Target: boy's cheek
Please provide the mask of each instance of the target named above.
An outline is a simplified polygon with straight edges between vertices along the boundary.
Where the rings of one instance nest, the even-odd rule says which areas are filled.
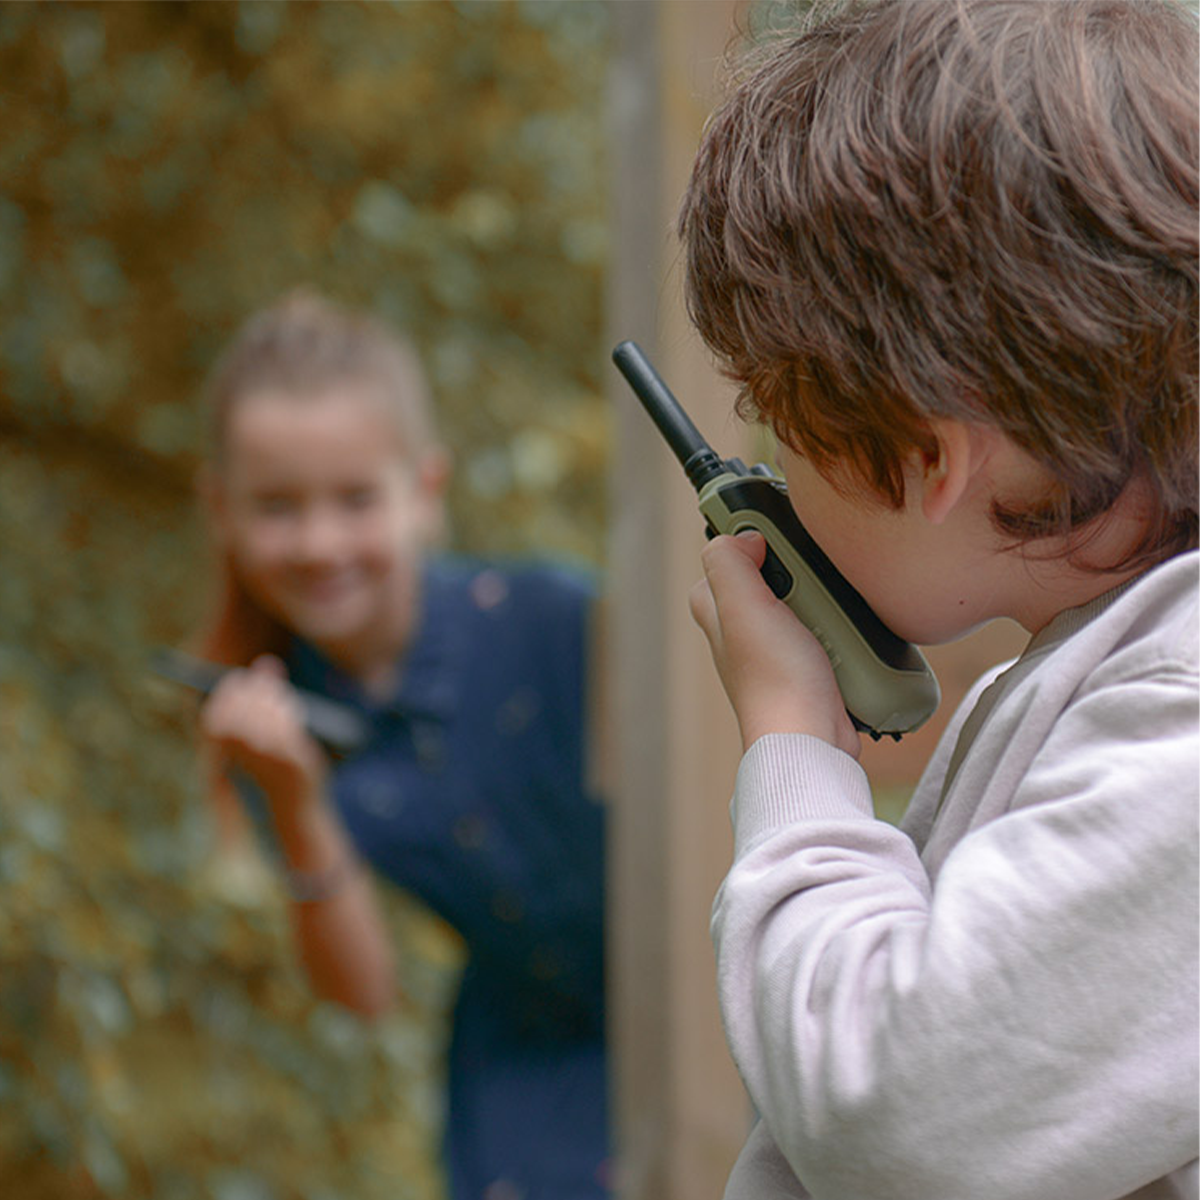
[[[915,598],[903,606],[881,605],[876,611],[882,621],[898,636],[919,646],[939,645],[954,641],[972,632],[988,619],[959,601],[953,594],[947,593],[933,598],[925,596]]]

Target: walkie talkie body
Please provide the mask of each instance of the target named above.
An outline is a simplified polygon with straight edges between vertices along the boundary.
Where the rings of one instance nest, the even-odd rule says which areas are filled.
[[[294,688],[301,701],[306,731],[334,758],[349,757],[364,748],[370,736],[370,728],[366,717],[353,708],[312,692]],[[209,695],[230,668],[198,658],[172,648],[162,647],[155,652],[150,663],[151,669],[158,675],[180,684],[204,696]]]
[[[817,638],[829,657],[844,703],[856,727],[877,739],[887,734],[897,739],[922,725],[938,706],[941,690],[921,651],[889,629],[837,569],[804,528],[789,501],[785,482],[763,463],[749,469],[738,459],[722,459],[700,434],[637,344],[626,340],[613,349],[613,360],[678,458],[698,494],[700,509],[711,535],[757,530],[768,543],[762,573],[770,588]]]

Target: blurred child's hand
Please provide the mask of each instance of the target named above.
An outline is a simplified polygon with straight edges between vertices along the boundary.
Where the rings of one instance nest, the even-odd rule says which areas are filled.
[[[283,664],[276,657],[264,655],[256,659],[248,669],[230,671],[213,691],[200,713],[200,729],[221,760],[244,769],[263,789],[272,807],[317,802],[323,793],[327,768],[323,752],[304,728],[302,704],[288,682]]]
[[[718,672],[738,719],[744,750],[766,733],[806,733],[823,739],[857,758],[860,742],[847,713],[828,658],[820,644],[784,603],[775,597],[759,572],[767,546],[761,534],[748,532],[732,537],[723,535],[710,541],[701,554],[706,578],[694,586],[689,597],[692,615],[707,636]]]

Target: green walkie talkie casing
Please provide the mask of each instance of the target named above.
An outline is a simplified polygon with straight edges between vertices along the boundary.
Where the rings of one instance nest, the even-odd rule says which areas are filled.
[[[700,509],[711,535],[757,530],[767,542],[767,555],[761,572],[771,589],[816,637],[828,655],[846,708],[857,728],[876,738],[886,735],[898,738],[924,724],[941,700],[937,680],[920,650],[889,630],[806,531],[789,502],[785,482],[762,463],[748,469],[739,459],[721,459],[701,436],[637,345],[625,340],[613,352],[614,361],[681,462],[698,495]]]

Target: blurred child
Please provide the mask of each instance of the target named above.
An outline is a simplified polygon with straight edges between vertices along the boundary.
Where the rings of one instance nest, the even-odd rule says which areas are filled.
[[[679,218],[692,319],[740,390],[740,407],[774,429],[792,502],[809,531],[888,625],[913,642],[944,643],[996,617],[1013,617],[1033,636],[1019,660],[981,681],[948,727],[898,829],[873,818],[869,783],[825,653],[760,579],[765,544],[757,533],[711,541],[691,601],[738,719],[745,749],[733,800],[735,860],[713,907],[720,996],[730,1046],[760,1117],[728,1183],[727,1198],[815,1197],[819,1200],[1139,1200],[1197,1195],[1197,184],[1197,33],[1194,13],[1167,1],[912,0],[820,6],[816,21],[771,49],[709,121]]]
[[[428,554],[442,532],[448,457],[436,441],[424,378],[412,351],[375,321],[301,294],[249,320],[215,371],[210,388],[213,447],[203,491],[225,573],[223,597],[204,650],[215,660],[245,668],[228,674],[201,710],[202,734],[218,762],[217,800],[229,839],[227,770],[262,797],[285,870],[299,955],[316,993],[369,1015],[385,1011],[395,991],[393,955],[368,869],[417,895],[461,933],[469,955],[453,1017],[445,1160],[455,1200],[581,1200],[603,1196],[607,1136],[603,985],[603,814],[584,781],[586,658],[592,594],[587,582],[562,568],[533,565],[506,569]],[[305,730],[292,684],[355,707],[370,724],[369,745],[335,767]]]

